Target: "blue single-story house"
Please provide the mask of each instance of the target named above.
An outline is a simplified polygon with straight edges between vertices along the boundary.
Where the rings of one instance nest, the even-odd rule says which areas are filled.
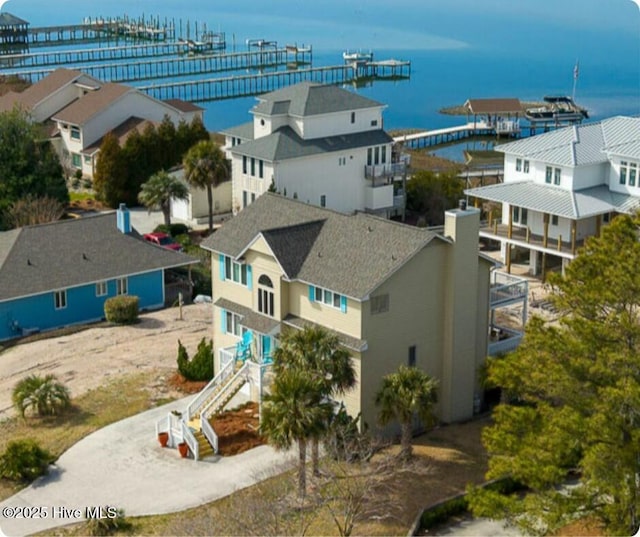
[[[185,266],[198,262],[195,258],[145,242],[136,230],[131,227],[129,210],[124,205],[116,212],[95,216],[40,225],[28,226],[0,233],[0,341],[22,336],[33,332],[101,320],[104,316],[104,301],[118,295],[133,295],[139,297],[140,310],[158,309],[165,305],[165,270]]]

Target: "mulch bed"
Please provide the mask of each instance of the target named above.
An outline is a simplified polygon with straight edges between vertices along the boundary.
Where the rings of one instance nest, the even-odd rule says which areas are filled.
[[[214,429],[219,438],[219,454],[226,456],[235,455],[266,443],[266,441],[258,434],[259,420],[259,408],[257,403],[253,402],[249,402],[235,409],[225,411],[213,419],[212,422]]]
[[[176,372],[168,379],[168,384],[173,388],[183,393],[190,394],[195,394],[201,391],[208,382],[206,381],[192,381],[186,380],[180,373]]]

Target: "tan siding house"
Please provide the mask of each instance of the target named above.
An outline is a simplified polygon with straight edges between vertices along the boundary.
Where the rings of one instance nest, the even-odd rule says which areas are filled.
[[[267,364],[281,330],[299,329],[308,324],[321,325],[339,336],[341,342],[351,353],[358,377],[358,385],[343,397],[350,415],[362,414],[362,423],[374,428],[377,424],[374,397],[383,377],[403,364],[417,367],[440,380],[438,418],[449,423],[470,418],[479,399],[478,371],[487,353],[487,336],[489,328],[489,281],[493,263],[478,253],[479,210],[463,207],[446,213],[445,233],[440,235],[424,229],[407,226],[362,213],[347,215],[266,193],[202,243],[213,254],[213,332],[216,372],[235,356],[236,346],[246,333],[251,332],[253,360]]]

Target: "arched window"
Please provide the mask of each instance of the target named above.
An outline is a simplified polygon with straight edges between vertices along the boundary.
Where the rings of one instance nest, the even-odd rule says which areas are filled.
[[[258,282],[259,285],[258,290],[258,311],[269,316],[274,316],[274,301],[273,284],[270,278],[264,274],[259,277]]]

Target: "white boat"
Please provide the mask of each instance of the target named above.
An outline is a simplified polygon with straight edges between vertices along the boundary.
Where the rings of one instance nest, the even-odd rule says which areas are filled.
[[[358,51],[356,52],[351,52],[347,50],[343,52],[343,59],[350,62],[357,61],[355,62],[372,61],[373,59],[373,54],[371,51],[367,52]]]

